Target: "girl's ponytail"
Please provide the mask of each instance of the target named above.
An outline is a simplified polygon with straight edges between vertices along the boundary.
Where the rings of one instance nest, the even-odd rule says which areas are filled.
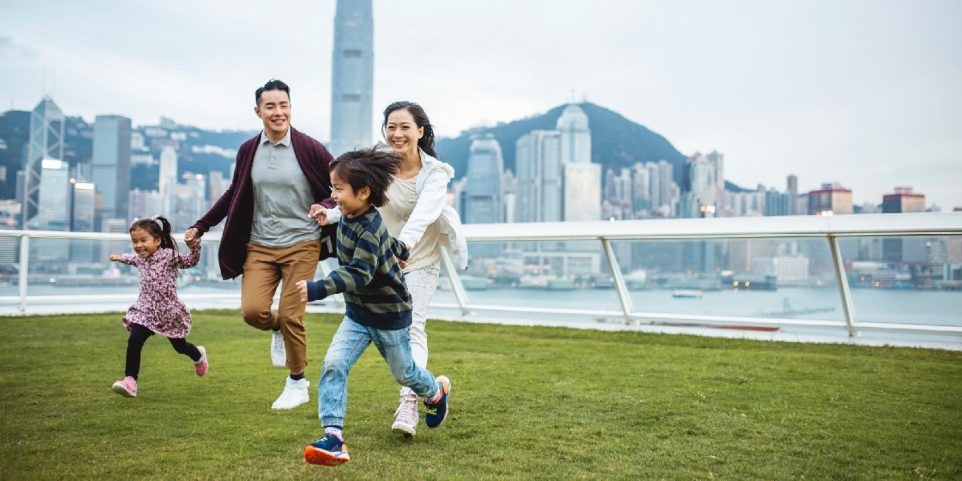
[[[161,223],[162,229],[160,238],[161,240],[161,247],[170,248],[176,251],[178,248],[176,243],[172,236],[172,227],[169,221],[165,217],[158,215],[153,218]]]

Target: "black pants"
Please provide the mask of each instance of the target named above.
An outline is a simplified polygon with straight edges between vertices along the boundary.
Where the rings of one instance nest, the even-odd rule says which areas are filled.
[[[141,354],[143,346],[147,339],[154,334],[150,329],[138,324],[131,323],[126,356],[125,376],[130,376],[137,380],[141,362]],[[194,345],[188,342],[183,338],[167,338],[176,352],[187,356],[195,362],[201,360],[201,353]]]

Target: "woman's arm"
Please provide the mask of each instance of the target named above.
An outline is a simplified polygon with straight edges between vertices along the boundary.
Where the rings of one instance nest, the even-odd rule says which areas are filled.
[[[442,170],[434,170],[429,174],[419,195],[414,209],[408,220],[397,237],[402,242],[411,250],[420,241],[426,229],[439,218],[442,208],[446,204],[447,188],[450,177]]]

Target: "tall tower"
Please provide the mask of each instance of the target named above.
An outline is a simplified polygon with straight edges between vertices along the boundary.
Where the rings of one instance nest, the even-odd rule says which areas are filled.
[[[131,128],[131,119],[116,115],[97,115],[94,124],[92,176],[95,185],[103,200],[99,218],[128,218],[128,196],[130,188]]]
[[[334,156],[357,147],[370,147],[372,143],[371,135],[374,125],[372,120],[373,62],[373,24],[371,0],[337,0],[335,22],[334,48],[332,62],[331,136],[328,148]]]
[[[561,132],[561,160],[563,164],[574,163],[591,163],[591,136],[588,117],[577,104],[569,104],[558,119],[556,125],[556,129]]]
[[[161,201],[161,206],[162,214],[169,218],[173,216],[176,204],[175,199],[175,191],[177,184],[178,155],[172,146],[165,146],[160,153],[158,188]]]
[[[62,160],[64,153],[64,133],[65,129],[64,114],[50,97],[44,97],[31,113],[28,155],[25,160],[23,196],[22,202],[23,224],[24,228],[28,228],[29,221],[38,214],[42,167],[43,159],[51,159]]]

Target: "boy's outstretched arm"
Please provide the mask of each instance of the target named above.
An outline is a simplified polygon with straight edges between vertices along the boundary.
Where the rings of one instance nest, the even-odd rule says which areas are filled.
[[[356,242],[354,255],[349,264],[340,266],[323,279],[315,281],[303,281],[306,292],[306,302],[323,299],[333,294],[353,291],[370,283],[374,276],[380,263],[379,254],[379,245],[373,233],[365,232]],[[298,288],[300,292],[302,283],[298,282]]]

